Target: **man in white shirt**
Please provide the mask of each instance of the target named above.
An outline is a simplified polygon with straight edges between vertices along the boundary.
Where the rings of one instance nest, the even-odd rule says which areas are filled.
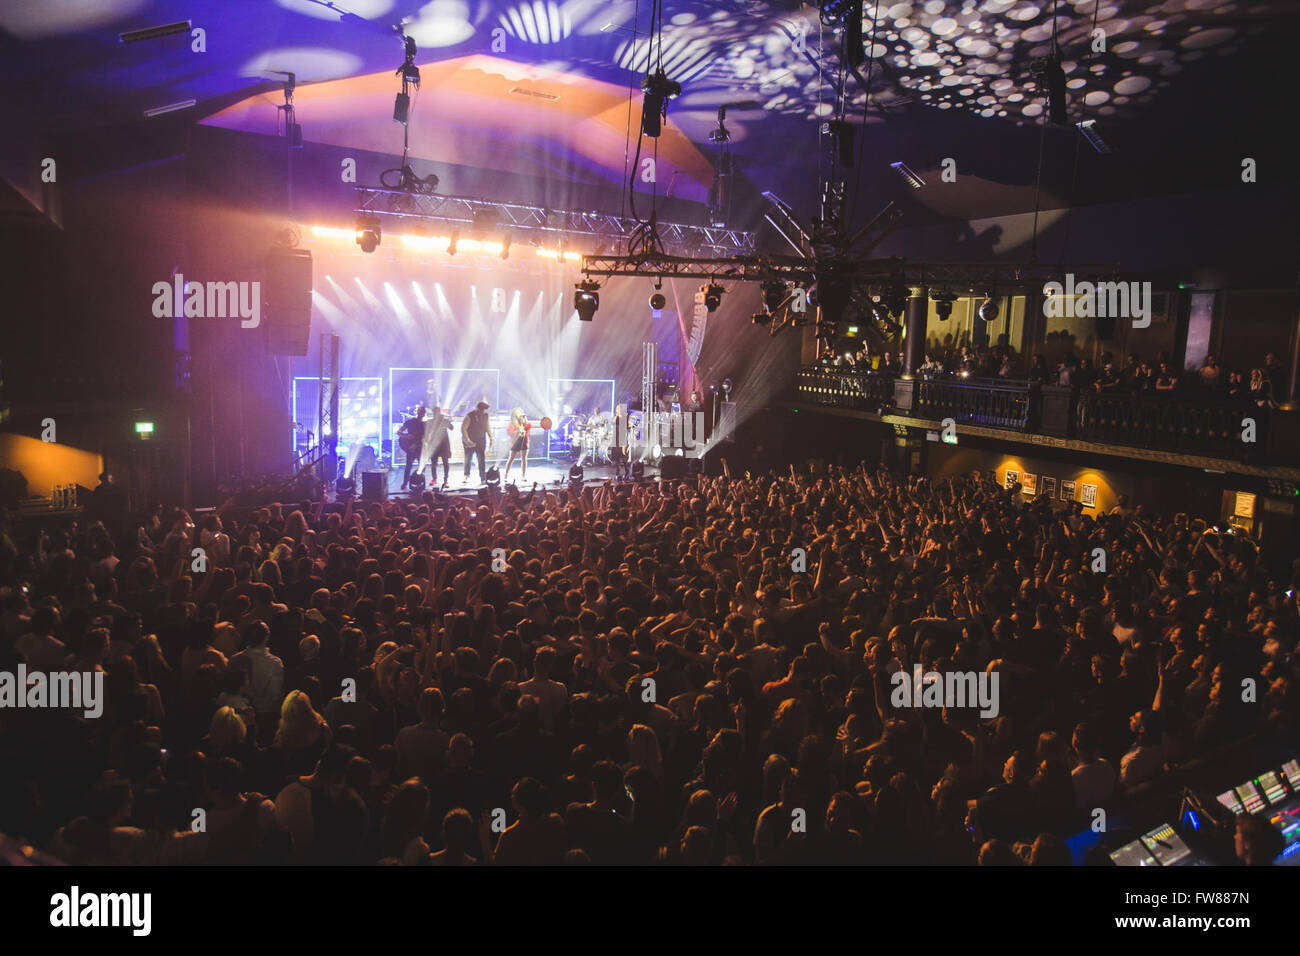
[[[252,621],[244,629],[244,639],[246,648],[231,661],[232,665],[239,661],[249,672],[249,695],[258,719],[259,730],[267,726],[274,728],[279,708],[283,699],[284,669],[283,661],[268,651],[269,628],[263,621]]]

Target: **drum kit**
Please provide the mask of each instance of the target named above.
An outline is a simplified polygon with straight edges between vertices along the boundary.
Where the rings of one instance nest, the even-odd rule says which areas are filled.
[[[570,457],[580,464],[589,462],[596,464],[609,464],[609,447],[613,442],[613,430],[608,421],[602,417],[579,415],[565,417],[561,424],[561,436],[568,444]]]

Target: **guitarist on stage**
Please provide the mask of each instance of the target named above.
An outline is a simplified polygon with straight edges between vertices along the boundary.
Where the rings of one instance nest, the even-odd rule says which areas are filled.
[[[415,416],[406,420],[397,432],[399,446],[406,456],[405,470],[401,488],[407,489],[413,469],[417,474],[421,470],[419,466],[425,430],[425,407],[422,405],[417,408]]]
[[[485,401],[479,401],[474,410],[465,416],[462,425],[462,435],[465,452],[465,478],[469,479],[472,457],[478,455],[478,469],[481,482],[486,484],[486,473],[485,456],[492,444],[491,428],[488,412],[490,405]]]

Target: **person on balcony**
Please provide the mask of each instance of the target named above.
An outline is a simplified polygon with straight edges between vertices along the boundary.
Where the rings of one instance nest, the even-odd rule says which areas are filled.
[[[1097,379],[1097,371],[1089,358],[1085,357],[1080,360],[1079,365],[1073,378],[1075,384],[1082,388],[1089,388],[1093,386]]]
[[[1261,368],[1253,368],[1250,373],[1249,394],[1251,399],[1261,408],[1276,408],[1278,403],[1274,400],[1272,383]]]
[[[1047,384],[1049,380],[1050,374],[1045,361],[1041,354],[1035,354],[1033,357],[1028,377],[1030,382],[1041,384]]]
[[[1112,362],[1107,362],[1103,367],[1094,385],[1097,392],[1102,393],[1114,393],[1119,391],[1123,384],[1121,377]]]
[[[1198,372],[1198,376],[1203,386],[1208,390],[1215,390],[1224,382],[1223,370],[1213,354],[1207,356]]]
[[[1067,353],[1062,362],[1058,370],[1058,385],[1070,387],[1079,384],[1077,377],[1077,361],[1072,353]]]
[[[1161,362],[1154,387],[1157,392],[1167,393],[1171,393],[1177,390],[1179,383],[1179,376],[1170,366],[1167,362]]]
[[[1266,353],[1263,373],[1265,378],[1269,381],[1271,397],[1275,402],[1284,400],[1287,394],[1286,389],[1288,381],[1288,373],[1275,353]]]

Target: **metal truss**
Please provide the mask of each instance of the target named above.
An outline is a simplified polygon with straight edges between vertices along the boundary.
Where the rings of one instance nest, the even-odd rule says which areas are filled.
[[[1081,280],[1095,281],[1117,276],[1120,269],[1114,264],[1034,265],[1007,263],[918,263],[899,258],[856,260],[838,263],[831,259],[784,255],[705,258],[646,254],[637,256],[583,255],[582,272],[588,276],[675,277],[743,281],[782,281],[805,285],[815,282],[818,275],[832,274],[857,286],[882,291],[887,288],[964,289],[978,293],[1016,289],[1041,289],[1046,282],[1061,279],[1068,271]]]
[[[512,241],[539,240],[542,245],[581,240],[598,248],[616,249],[643,226],[637,219],[592,211],[559,210],[530,205],[374,187],[357,187],[357,214],[408,219],[457,227],[474,227],[486,231],[512,231]],[[655,228],[665,250],[684,255],[752,255],[756,248],[755,233],[725,228],[658,222]]]

